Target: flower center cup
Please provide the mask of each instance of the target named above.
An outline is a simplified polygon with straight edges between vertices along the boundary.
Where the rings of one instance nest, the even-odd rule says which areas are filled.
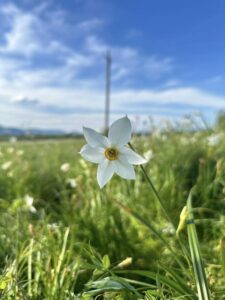
[[[119,155],[119,153],[117,149],[113,148],[107,148],[104,153],[105,157],[109,160],[111,161],[113,160],[117,160]]]

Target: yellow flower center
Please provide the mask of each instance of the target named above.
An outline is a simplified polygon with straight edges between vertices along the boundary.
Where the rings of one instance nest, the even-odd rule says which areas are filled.
[[[113,148],[107,148],[104,153],[105,157],[109,160],[111,161],[113,160],[117,160],[119,155],[119,153],[117,149]]]

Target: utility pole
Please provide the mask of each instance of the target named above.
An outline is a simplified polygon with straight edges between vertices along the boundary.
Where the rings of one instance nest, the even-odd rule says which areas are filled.
[[[109,127],[109,123],[110,105],[110,97],[111,79],[111,66],[112,60],[110,51],[107,51],[106,54],[105,58],[106,60],[106,71],[105,76],[106,80],[105,85],[105,127],[104,129],[106,134],[108,131]]]

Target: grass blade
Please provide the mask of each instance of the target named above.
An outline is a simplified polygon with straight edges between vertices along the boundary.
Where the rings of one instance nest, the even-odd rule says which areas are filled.
[[[130,208],[123,205],[123,204],[116,200],[114,200],[117,204],[121,208],[127,213],[134,217],[136,219],[141,223],[144,225],[164,244],[173,256],[173,257],[177,263],[181,268],[185,270],[185,267],[182,262],[179,258],[176,252],[172,249],[170,245],[160,232],[154,227],[154,225],[148,222],[141,216],[135,211],[134,211]]]
[[[222,269],[224,278],[225,280],[225,236],[221,241],[221,257]]]
[[[187,224],[187,228],[189,244],[193,266],[197,288],[199,300],[210,300],[210,292],[208,284],[202,259],[200,251],[200,247],[198,238],[192,210],[192,195],[190,191],[190,193],[187,202],[188,213]]]
[[[157,280],[159,281],[161,285],[165,285],[167,288],[172,290],[178,294],[180,296],[184,296],[185,294],[186,299],[188,299],[192,300],[197,299],[197,298],[191,289],[187,288],[189,287],[179,283],[181,282],[173,279],[168,276],[153,272],[145,270],[129,270],[129,272],[127,271],[117,271],[118,274],[127,274],[125,273],[131,274],[135,274],[137,275],[146,277],[155,281]]]

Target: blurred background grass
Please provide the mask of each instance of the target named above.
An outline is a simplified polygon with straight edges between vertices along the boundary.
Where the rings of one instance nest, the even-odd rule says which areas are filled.
[[[159,265],[174,266],[174,260],[163,245],[140,223],[122,210],[116,203],[116,200],[138,212],[146,220],[156,227],[180,255],[177,243],[172,238],[174,231],[170,224],[166,221],[156,200],[145,181],[140,169],[136,169],[137,177],[136,181],[127,181],[115,176],[103,190],[99,189],[96,180],[96,166],[83,160],[78,153],[81,147],[85,143],[83,139],[75,139],[41,141],[2,142],[0,150],[0,208],[1,212],[0,225],[0,261],[2,273],[0,284],[2,299],[74,299],[76,294],[85,290],[84,284],[90,280],[94,269],[102,262],[102,256],[107,255],[113,267],[128,257],[132,257],[131,269],[145,269],[157,272]],[[224,117],[220,116],[215,127],[197,131],[193,122],[191,127],[179,127],[175,131],[169,126],[162,131],[151,128],[151,134],[133,136],[132,142],[136,150],[149,159],[146,170],[157,188],[169,213],[178,226],[180,213],[186,202],[190,189],[196,184],[196,192],[192,205],[197,208],[196,221],[204,259],[207,263],[207,273],[212,291],[215,292],[224,286],[220,257],[220,241],[225,235],[225,150]],[[109,299],[129,299],[123,292]],[[131,274],[131,278],[141,278]],[[187,240],[184,232],[183,239]],[[104,299],[108,299],[107,293]]]

